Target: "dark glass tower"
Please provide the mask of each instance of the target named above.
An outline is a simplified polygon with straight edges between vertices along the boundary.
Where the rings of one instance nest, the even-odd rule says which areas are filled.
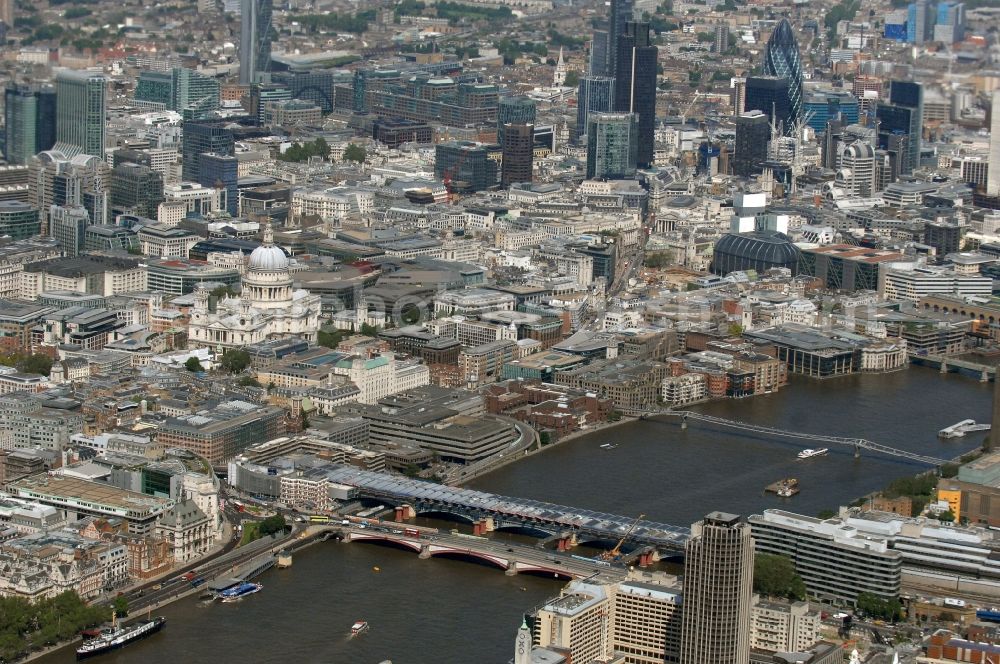
[[[220,122],[190,121],[183,123],[182,142],[182,176],[185,180],[197,182],[201,180],[201,158],[204,153],[212,153],[220,155],[234,155],[235,141],[233,132]]]
[[[892,81],[890,86],[889,103],[878,105],[876,113],[878,125],[880,149],[890,149],[890,136],[906,136],[906,151],[900,155],[898,172],[902,174],[910,173],[919,166],[923,113],[923,93],[921,84],[908,81]]]
[[[766,49],[763,69],[766,75],[787,78],[789,82],[789,94],[792,120],[797,120],[801,118],[803,93],[803,72],[799,48],[790,24],[787,19],[782,19],[768,41]]]
[[[735,153],[732,162],[734,175],[745,177],[761,173],[761,163],[767,159],[767,150],[770,130],[767,116],[759,111],[753,110],[736,117]]]
[[[590,57],[588,68],[588,73],[593,76],[604,76],[607,74],[609,65],[609,35],[608,30],[599,29],[594,31],[592,37]]]
[[[648,168],[653,163],[655,117],[657,48],[650,43],[648,23],[627,22],[624,34],[619,37],[618,42],[617,69],[615,77],[615,111],[637,115],[638,129],[637,139],[638,143],[637,165],[641,168]]]
[[[502,157],[501,186],[505,189],[515,183],[530,183],[532,179],[534,132],[534,127],[530,124],[507,124],[503,130]]]
[[[38,88],[29,86],[10,85],[5,90],[5,155],[9,164],[24,164],[34,155],[42,151],[49,150],[55,142],[56,122],[56,97],[54,88],[50,86]]]
[[[270,73],[271,57],[272,17],[273,9],[272,0],[241,0],[241,30],[239,52],[240,63],[239,82],[244,85],[260,81],[262,74]]]
[[[497,143],[503,146],[504,130],[505,125],[511,124],[515,125],[520,124],[534,125],[536,118],[536,103],[528,97],[504,97],[499,100],[497,115],[498,124]]]
[[[233,217],[239,216],[238,167],[238,161],[235,156],[208,153],[200,155],[200,170],[198,183],[203,186],[223,190],[225,194],[225,209]]]
[[[607,76],[616,76],[617,66],[618,43],[620,38],[625,32],[627,22],[632,21],[634,11],[633,0],[611,0],[611,11],[609,23],[607,46]]]
[[[587,117],[593,113],[606,113],[613,110],[614,102],[614,88],[615,80],[609,77],[601,76],[585,76],[580,78],[578,90],[577,123],[575,135],[576,139],[587,134]]]
[[[745,102],[744,111],[758,110],[767,115],[770,122],[778,124],[786,134],[793,124],[794,113],[792,105],[790,81],[786,78],[770,76],[747,77],[745,89]]]

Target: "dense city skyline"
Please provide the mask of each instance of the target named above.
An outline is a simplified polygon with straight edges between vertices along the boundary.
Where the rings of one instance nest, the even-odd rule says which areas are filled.
[[[49,647],[48,662],[124,649],[125,659],[205,661],[253,628],[262,645],[240,655],[249,662],[289,657],[323,661],[675,664],[987,663],[1000,645],[1000,428],[1000,191],[1000,9],[993,1],[869,0],[815,3],[616,0],[578,4],[557,0],[342,2],[195,0],[161,5],[0,1],[4,94],[0,196],[0,602],[0,661],[16,661]],[[457,568],[434,558],[478,562],[481,585],[441,583]],[[429,611],[413,611],[409,597],[431,579],[444,588]],[[305,603],[345,624],[312,626]],[[286,593],[305,582],[318,594],[297,604]],[[425,621],[451,612],[452,633]]]

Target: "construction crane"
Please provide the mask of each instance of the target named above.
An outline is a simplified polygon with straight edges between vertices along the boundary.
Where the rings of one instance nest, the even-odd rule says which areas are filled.
[[[621,555],[621,548],[628,537],[634,530],[637,526],[640,520],[646,515],[640,514],[629,527],[613,549],[604,552],[599,556],[601,560],[609,561],[618,559]]]

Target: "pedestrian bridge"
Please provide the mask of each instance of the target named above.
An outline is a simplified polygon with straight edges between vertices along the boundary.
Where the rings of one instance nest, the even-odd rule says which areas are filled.
[[[600,512],[443,485],[363,470],[349,465],[339,465],[327,475],[330,481],[356,488],[360,496],[396,507],[407,506],[417,514],[437,513],[451,515],[473,523],[489,521],[489,530],[521,530],[572,541],[575,545],[591,542],[613,544],[623,537],[631,548],[649,546],[659,550],[682,551],[690,533],[689,528],[643,520],[636,521],[631,517]]]

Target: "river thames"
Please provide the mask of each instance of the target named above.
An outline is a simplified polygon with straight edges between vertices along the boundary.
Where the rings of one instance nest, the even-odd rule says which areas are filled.
[[[509,660],[520,615],[557,592],[562,584],[551,579],[526,576],[506,577],[501,571],[471,563],[442,559],[421,560],[409,552],[372,545],[326,542],[298,554],[291,569],[269,571],[260,578],[265,590],[236,604],[200,604],[191,598],[162,609],[169,622],[162,633],[101,660],[114,663],[173,664],[192,662],[310,662],[376,664],[388,658],[395,664],[502,664]],[[554,447],[475,481],[471,488],[627,515],[645,514],[648,519],[686,526],[713,509],[749,514],[779,507],[808,515],[846,503],[924,468],[911,462],[866,452],[857,460],[849,447],[832,447],[829,455],[800,462],[796,455],[802,448],[822,446],[811,441],[766,438],[694,422],[683,432],[675,419],[631,422]],[[965,418],[990,422],[990,386],[972,379],[914,367],[903,372],[817,381],[797,378],[778,394],[706,404],[697,409],[712,415],[790,430],[864,439],[927,455],[951,459],[981,444],[984,433],[943,442],[936,431]],[[784,477],[798,477],[803,491],[789,500],[762,493],[765,485]],[[372,624],[370,632],[353,640],[347,636],[351,623],[360,618]],[[39,661],[49,664],[74,661],[71,648]],[[610,451],[599,447],[608,441],[619,445]]]

